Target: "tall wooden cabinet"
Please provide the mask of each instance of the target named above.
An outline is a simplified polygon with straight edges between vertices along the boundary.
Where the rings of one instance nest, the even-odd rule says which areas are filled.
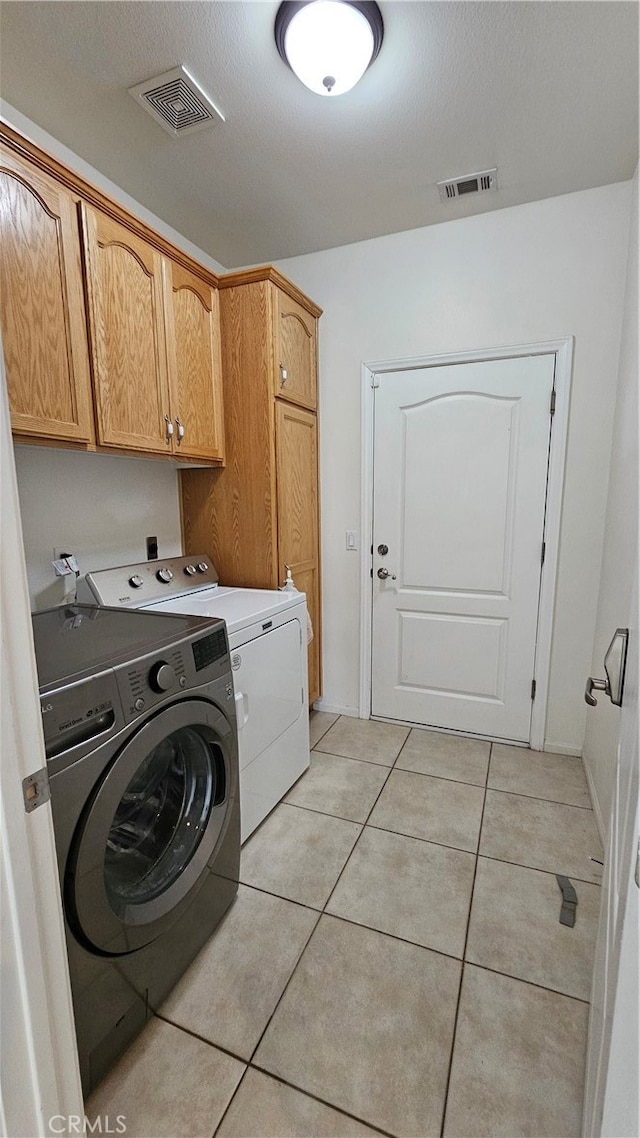
[[[184,553],[208,552],[219,570],[221,582],[251,587],[276,588],[285,582],[285,565],[290,565],[297,588],[305,592],[315,635],[309,646],[309,697],[311,702],[321,694],[321,635],[317,407],[317,321],[322,311],[275,269],[267,267],[222,277],[219,282],[225,417],[226,467],[222,470],[181,470]]]
[[[13,431],[24,436],[87,443],[94,437],[90,377],[86,335],[78,223],[75,195],[4,147],[0,151],[0,284],[2,337]]]

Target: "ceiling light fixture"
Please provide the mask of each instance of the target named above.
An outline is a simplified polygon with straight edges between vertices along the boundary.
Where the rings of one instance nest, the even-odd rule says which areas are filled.
[[[382,43],[384,27],[381,12],[375,0],[283,0],[276,14],[275,29],[276,44],[281,57],[308,88],[317,94],[335,96],[347,92],[356,84],[379,53]]]

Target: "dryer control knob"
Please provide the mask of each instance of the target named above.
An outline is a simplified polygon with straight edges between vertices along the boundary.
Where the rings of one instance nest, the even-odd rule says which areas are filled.
[[[169,567],[165,567],[158,570],[156,574],[158,580],[164,583],[170,583],[174,576],[172,571]]]
[[[129,578],[129,582],[130,586],[134,588],[138,588],[142,587],[143,583],[143,578],[139,575],[136,574]]]
[[[197,566],[197,571],[200,573],[206,573],[209,567],[207,563],[205,562],[200,562]]]
[[[163,692],[169,690],[174,684],[176,680],[176,674],[174,668],[165,661],[158,661],[152,668],[149,674],[149,682],[152,689],[157,692]]]
[[[196,572],[196,568],[194,564],[189,564],[184,567],[184,573],[188,576],[193,576]]]

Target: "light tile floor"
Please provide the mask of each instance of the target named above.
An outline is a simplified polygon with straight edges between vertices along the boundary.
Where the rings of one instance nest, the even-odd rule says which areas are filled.
[[[580,1131],[590,981],[598,913],[602,854],[581,764],[578,759],[314,712],[311,719],[312,767],[244,847],[238,900],[156,1017],[87,1103],[88,1117],[126,1115],[128,1138],[347,1138],[381,1133],[402,1138],[572,1137]],[[554,874],[569,875],[579,895],[575,927],[559,925],[560,893]]]

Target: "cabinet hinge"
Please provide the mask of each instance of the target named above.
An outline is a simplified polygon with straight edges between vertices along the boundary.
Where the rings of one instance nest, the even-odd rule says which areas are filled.
[[[46,767],[25,778],[22,782],[25,812],[29,813],[50,799],[50,790],[47,769]]]
[[[537,684],[535,679],[532,679],[531,684],[531,700],[535,700],[536,694],[536,690]]]
[[[378,374],[374,373],[372,374],[371,387],[374,389],[379,388],[380,384],[380,379]]]
[[[543,541],[541,547],[541,565],[544,565],[546,553],[546,543],[547,542]]]
[[[551,391],[550,408],[550,415],[553,416],[556,410],[556,392],[555,388]]]

